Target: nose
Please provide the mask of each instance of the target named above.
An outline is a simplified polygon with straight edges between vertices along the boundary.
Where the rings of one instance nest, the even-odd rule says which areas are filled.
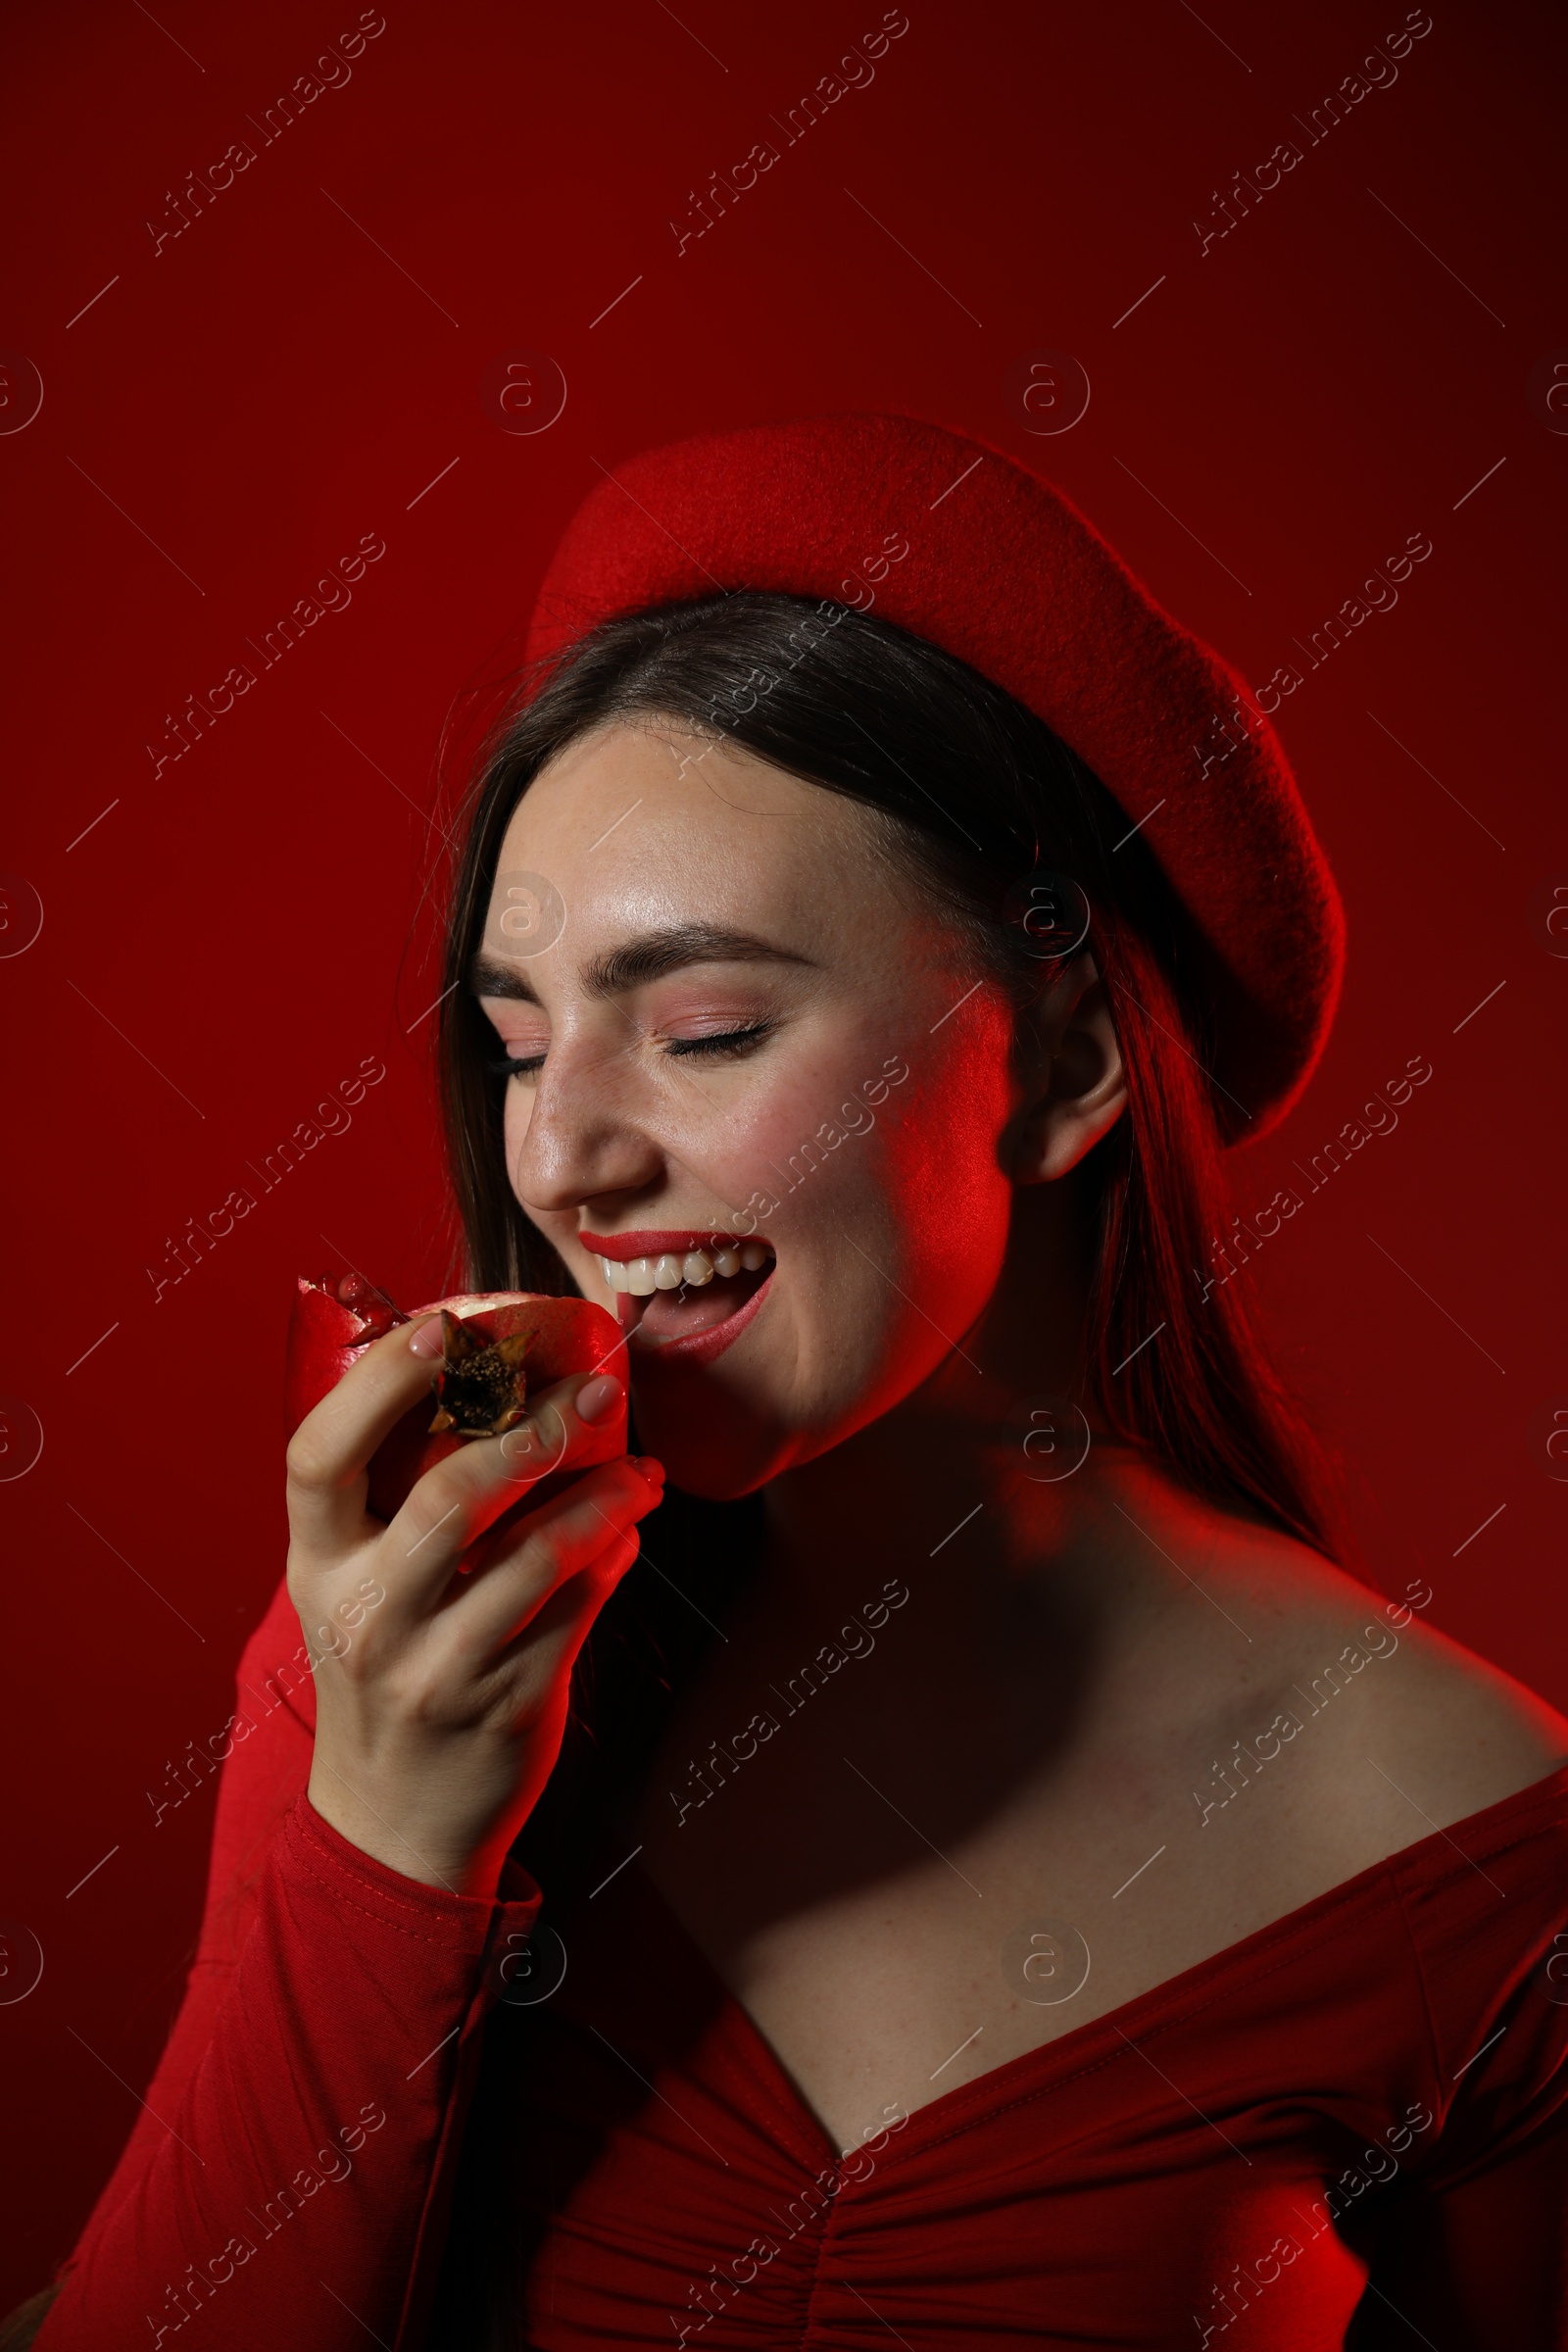
[[[522,1205],[540,1211],[573,1210],[584,1201],[614,1194],[644,1192],[658,1184],[664,1158],[658,1140],[637,1114],[641,1092],[629,1056],[597,1040],[554,1042],[534,1087],[523,1133],[511,1154],[511,1182]]]

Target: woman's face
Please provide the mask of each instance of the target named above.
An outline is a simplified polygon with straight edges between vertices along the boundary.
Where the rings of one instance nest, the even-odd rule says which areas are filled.
[[[952,921],[878,855],[871,812],[749,756],[687,735],[675,723],[611,726],[579,740],[540,771],[507,829],[474,986],[505,1055],[523,1065],[507,1080],[505,1145],[513,1192],[583,1290],[627,1326],[639,1438],[688,1492],[732,1497],[839,1443],[906,1396],[957,1345],[990,1298],[1004,1261],[1012,1194],[1003,1138],[1020,1098],[1010,1061],[1014,1019],[999,987],[980,976]]]

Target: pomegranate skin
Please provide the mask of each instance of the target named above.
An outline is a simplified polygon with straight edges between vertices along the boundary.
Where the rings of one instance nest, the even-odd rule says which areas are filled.
[[[415,1310],[419,1315],[443,1306],[491,1340],[527,1332],[531,1342],[525,1361],[526,1389],[530,1398],[570,1374],[604,1371],[627,1381],[626,1342],[609,1312],[583,1298],[498,1292],[455,1295]],[[289,1437],[372,1342],[404,1317],[372,1298],[365,1304],[344,1303],[331,1281],[300,1277],[288,1331],[284,1386],[284,1431]],[[397,1422],[368,1464],[368,1510],[389,1522],[420,1476],[466,1442],[457,1434],[430,1432],[437,1399],[425,1396]],[[528,1508],[570,1483],[580,1471],[626,1451],[625,1399],[607,1422],[588,1425],[586,1448],[575,1456],[570,1472],[548,1475],[528,1490],[523,1504]]]

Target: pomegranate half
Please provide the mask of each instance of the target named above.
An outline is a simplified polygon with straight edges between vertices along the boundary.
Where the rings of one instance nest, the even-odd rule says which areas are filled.
[[[377,1448],[368,1465],[368,1509],[379,1518],[390,1521],[419,1477],[474,1435],[499,1434],[520,1417],[528,1399],[569,1375],[604,1371],[627,1380],[626,1345],[615,1321],[605,1309],[578,1298],[497,1292],[455,1295],[414,1312],[443,1311],[444,1356],[432,1364],[432,1394],[408,1411]],[[284,1397],[286,1435],[293,1432],[374,1340],[409,1318],[361,1275],[299,1278],[287,1340]],[[567,1472],[551,1472],[526,1492],[529,1506],[568,1484],[582,1470],[626,1451],[625,1400],[608,1422],[583,1425],[587,1441]]]

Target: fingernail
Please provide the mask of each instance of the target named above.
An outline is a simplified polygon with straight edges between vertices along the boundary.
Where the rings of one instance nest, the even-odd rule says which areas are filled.
[[[441,1355],[443,1351],[442,1316],[437,1312],[415,1330],[409,1342],[410,1351],[417,1356],[431,1358]]]
[[[579,1418],[590,1423],[608,1417],[624,1396],[624,1385],[619,1379],[608,1374],[601,1374],[588,1381],[576,1396],[576,1410]]]
[[[656,1457],[628,1456],[631,1466],[651,1486],[662,1489],[665,1479],[665,1473],[662,1465]]]

